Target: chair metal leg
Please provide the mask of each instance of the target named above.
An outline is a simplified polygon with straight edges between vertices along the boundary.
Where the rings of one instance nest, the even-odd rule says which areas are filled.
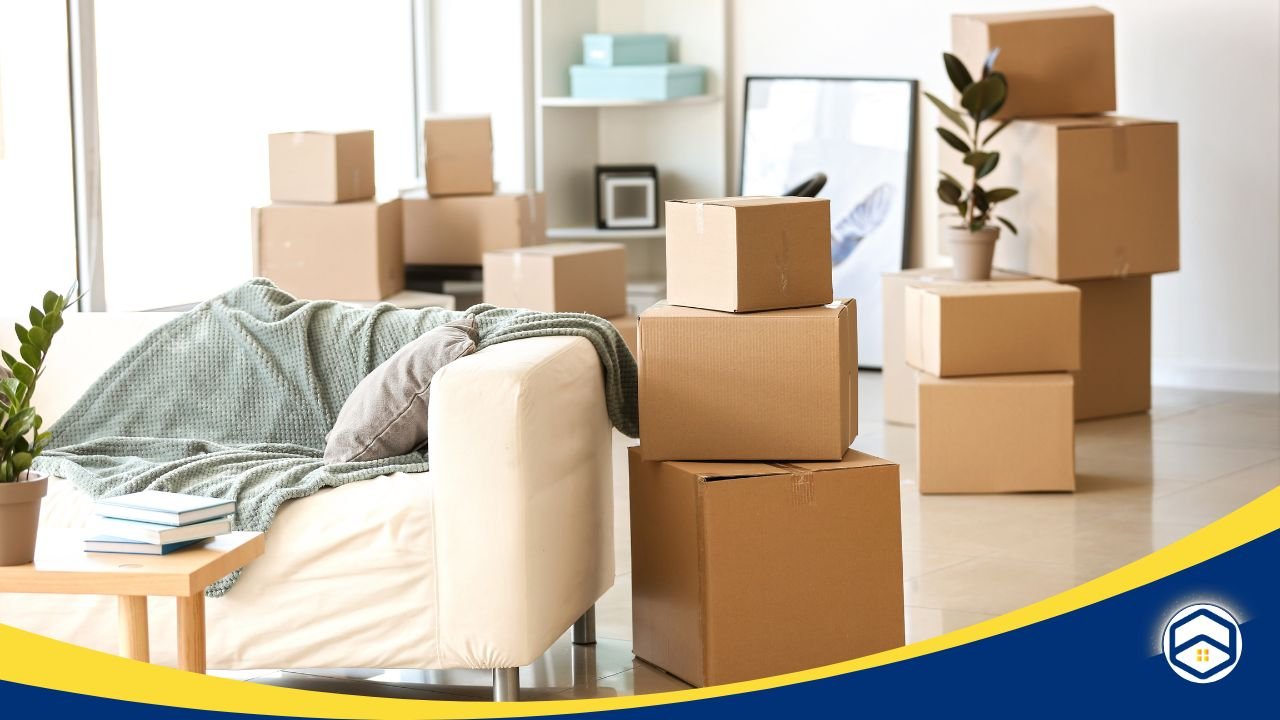
[[[595,607],[594,603],[581,617],[576,620],[573,626],[573,637],[572,642],[576,645],[588,645],[596,643],[596,634]]]
[[[519,681],[519,668],[495,668],[493,672],[493,702],[512,702],[519,701],[520,690]]]

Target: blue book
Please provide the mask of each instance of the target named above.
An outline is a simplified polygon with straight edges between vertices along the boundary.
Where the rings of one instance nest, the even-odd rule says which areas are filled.
[[[149,543],[138,542],[133,540],[106,535],[96,535],[84,539],[84,551],[89,552],[158,555],[165,555],[200,542],[200,540],[192,540],[170,543],[161,545]]]
[[[235,512],[235,501],[169,492],[149,490],[135,493],[98,499],[94,505],[94,512],[104,517],[138,521],[171,526],[182,526],[229,515]]]
[[[232,532],[232,524],[229,518],[221,518],[184,526],[172,526],[113,518],[99,517],[89,527],[90,534],[101,534],[142,543],[161,545],[207,538]]]

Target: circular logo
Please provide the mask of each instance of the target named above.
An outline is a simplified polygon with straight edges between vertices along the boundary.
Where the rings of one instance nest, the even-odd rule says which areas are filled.
[[[1206,603],[1188,606],[1174,614],[1167,623],[1163,633],[1162,644],[1164,656],[1172,670],[1185,680],[1196,683],[1211,683],[1226,677],[1237,665],[1242,653],[1242,638],[1238,622],[1228,611],[1218,606]]]

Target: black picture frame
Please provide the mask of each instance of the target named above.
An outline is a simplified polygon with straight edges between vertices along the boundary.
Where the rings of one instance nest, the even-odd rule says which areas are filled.
[[[609,164],[595,166],[594,175],[594,185],[597,228],[603,230],[620,229],[609,227],[605,219],[604,200],[600,191],[602,175],[609,173],[631,173],[642,174],[652,177],[654,185],[654,221],[652,225],[642,226],[626,229],[655,229],[661,226],[661,217],[662,203],[660,191],[660,180],[657,166],[650,164]]]

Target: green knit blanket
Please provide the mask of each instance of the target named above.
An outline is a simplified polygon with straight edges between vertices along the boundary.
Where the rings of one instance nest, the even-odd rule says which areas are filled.
[[[326,465],[322,457],[326,437],[342,405],[359,381],[404,345],[434,327],[469,314],[475,315],[481,350],[496,343],[542,336],[582,336],[593,343],[602,364],[607,411],[615,427],[628,436],[638,435],[636,363],[610,322],[588,314],[546,313],[478,305],[466,311],[400,309],[384,304],[368,309],[327,301],[299,301],[264,279],[255,279],[186,313],[150,333],[98,379],[52,429],[51,449],[36,461],[38,470],[68,479],[94,498],[154,489],[236,500],[235,528],[265,532],[283,502],[333,487],[398,471],[426,472],[427,456],[417,453],[384,460]],[[235,574],[210,587],[209,596],[221,596],[235,581]]]

